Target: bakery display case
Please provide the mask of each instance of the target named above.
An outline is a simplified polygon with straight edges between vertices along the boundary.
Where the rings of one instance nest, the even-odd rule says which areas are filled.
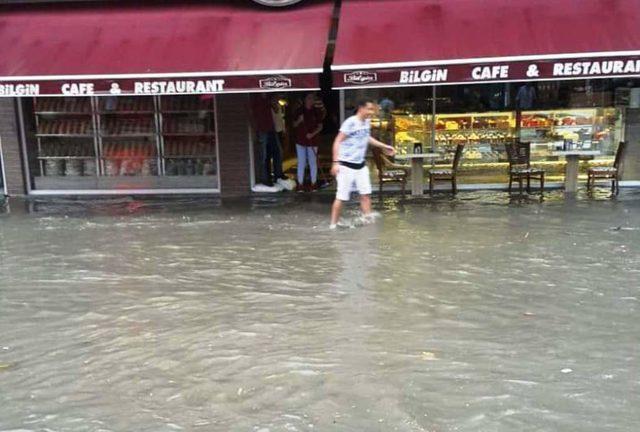
[[[467,183],[496,183],[506,181],[507,159],[504,145],[516,139],[516,113],[512,111],[502,112],[485,112],[454,114],[437,114],[433,123],[429,114],[393,114],[392,119],[393,141],[399,155],[412,152],[414,143],[421,143],[424,149],[431,149],[431,129],[435,126],[435,151],[443,156],[433,162],[436,167],[447,167],[451,164],[456,146],[461,143],[466,144],[460,169]],[[553,151],[570,148],[600,151],[600,155],[582,162],[581,173],[585,173],[589,166],[611,164],[620,139],[622,128],[620,112],[617,108],[590,108],[578,109],[525,111],[521,114],[520,141],[531,143],[532,164],[546,170],[550,181],[563,181],[565,160],[553,155]]]
[[[550,157],[553,151],[571,148],[587,150],[599,150],[604,157],[614,155],[616,147],[615,136],[616,124],[619,119],[618,111],[614,108],[599,109],[591,108],[587,109],[553,110],[547,111],[530,111],[522,113],[521,128],[520,136],[522,141],[531,143],[532,149],[532,159],[544,159]]]
[[[100,167],[103,175],[111,177],[124,176],[154,176],[158,174],[157,128],[154,101],[153,97],[110,97],[99,98],[97,103],[98,109],[97,115],[99,130]]]
[[[615,108],[584,108],[586,109],[543,110],[522,112],[520,139],[531,144],[531,158],[533,163],[546,171],[549,181],[563,181],[564,175],[565,159],[553,155],[553,151],[570,149],[587,150],[594,150],[600,152],[598,156],[586,158],[581,161],[579,167],[580,176],[585,176],[587,169],[591,166],[610,165],[613,161],[618,144],[622,139],[622,127],[620,111]]]
[[[124,188],[129,189],[217,189],[217,159],[215,102],[213,97],[189,96],[107,96],[103,97],[34,98],[29,105],[33,108],[24,125],[28,131],[26,143],[33,188],[51,190],[62,189],[71,190]]]
[[[515,121],[513,113],[489,112],[487,113],[452,114],[444,114],[436,115],[436,151],[445,154],[445,162],[450,163],[456,146],[461,143],[466,144],[462,164],[477,163],[498,162],[506,159],[504,144],[514,139]]]
[[[179,97],[160,97],[160,118],[162,126],[162,158],[163,170],[167,176],[211,176],[216,175],[216,158],[215,154],[216,132],[213,99],[204,99],[192,96],[183,96]]]
[[[393,145],[396,148],[397,154],[402,155],[409,153],[413,153],[414,144],[421,144],[424,150],[429,150],[431,145],[432,125],[432,116],[424,114],[392,114]]]
[[[97,176],[96,154],[97,155],[94,137],[95,126],[92,114],[92,104],[89,98],[41,98],[34,101],[34,118],[35,136],[38,151],[37,162],[39,172],[42,176],[53,177],[64,177]]]

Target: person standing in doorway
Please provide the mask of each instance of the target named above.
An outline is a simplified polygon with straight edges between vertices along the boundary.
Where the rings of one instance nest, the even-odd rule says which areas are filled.
[[[272,114],[274,125],[275,130],[279,140],[281,152],[284,161],[284,150],[286,141],[285,138],[285,133],[286,129],[285,122],[285,112],[284,107],[277,96],[272,99]]]
[[[264,184],[268,186],[273,186],[273,182],[284,177],[282,167],[282,156],[280,148],[279,138],[276,132],[273,118],[271,97],[265,93],[261,93],[257,95],[253,95],[251,99],[252,123],[258,139],[258,179]],[[271,163],[273,160],[273,174],[275,178],[272,179],[271,172]]]
[[[536,95],[536,91],[531,82],[525,82],[518,90],[515,98],[516,108],[516,130],[515,132],[517,141],[520,140],[521,136],[522,118],[522,111],[532,109],[535,103]]]
[[[396,153],[394,148],[371,137],[370,119],[375,111],[376,106],[372,100],[366,99],[358,102],[356,114],[346,119],[334,141],[333,148],[333,156],[331,172],[336,178],[337,188],[336,198],[332,206],[330,229],[336,229],[344,202],[349,201],[351,192],[354,185],[360,196],[361,210],[366,221],[370,221],[371,213],[371,182],[368,168],[365,163],[365,156],[369,145],[380,148],[388,155],[392,156]]]
[[[323,128],[323,121],[324,113],[320,112],[316,104],[316,96],[312,93],[306,94],[299,112],[294,124],[296,134],[297,172],[297,190],[301,191],[305,190],[310,191],[316,190],[318,186],[317,182],[318,166],[318,137]],[[310,170],[310,176],[311,184],[305,188],[304,180],[307,163]]]

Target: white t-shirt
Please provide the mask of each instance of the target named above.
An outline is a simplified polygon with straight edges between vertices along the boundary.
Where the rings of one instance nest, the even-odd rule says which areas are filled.
[[[358,164],[364,162],[370,136],[370,120],[367,119],[362,121],[355,115],[345,120],[339,131],[343,133],[347,136],[341,143],[339,149],[339,161],[354,163]]]

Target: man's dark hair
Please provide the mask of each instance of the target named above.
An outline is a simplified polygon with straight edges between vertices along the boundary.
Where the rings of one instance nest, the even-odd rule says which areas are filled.
[[[356,110],[360,108],[364,107],[369,103],[375,104],[374,103],[373,99],[368,98],[358,99],[356,106]]]

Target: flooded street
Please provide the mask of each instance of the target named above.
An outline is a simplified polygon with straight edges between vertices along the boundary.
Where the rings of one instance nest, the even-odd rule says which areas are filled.
[[[295,431],[490,431],[640,431],[640,191],[627,190],[616,200],[579,198],[566,201],[560,192],[551,192],[543,203],[534,198],[512,201],[502,192],[470,192],[422,200],[391,198],[377,204],[382,216],[375,225],[328,231],[329,195],[294,196],[278,201],[263,199],[231,205],[216,202],[180,200],[167,203],[120,198],[105,202],[67,203],[62,201],[30,203],[38,212],[25,212],[23,203],[12,202],[11,212],[0,213],[0,431],[241,431],[264,432]]]

